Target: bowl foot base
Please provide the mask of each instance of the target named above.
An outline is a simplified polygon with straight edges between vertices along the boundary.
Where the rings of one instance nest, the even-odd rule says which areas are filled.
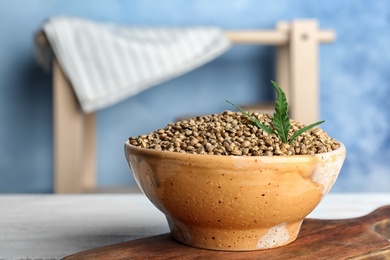
[[[247,251],[268,249],[282,246],[293,242],[297,237],[303,220],[292,223],[282,223],[269,228],[234,229],[228,228],[196,226],[182,223],[168,219],[168,223],[171,231],[171,236],[176,240],[184,244],[195,247],[207,249],[227,251]]]

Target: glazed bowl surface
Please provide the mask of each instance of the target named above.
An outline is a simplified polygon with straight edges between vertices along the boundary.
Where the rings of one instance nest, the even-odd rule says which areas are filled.
[[[305,217],[317,206],[335,183],[345,158],[346,150],[342,142],[338,149],[330,152],[313,155],[281,156],[240,156],[202,155],[153,150],[137,147],[125,142],[125,155],[137,183],[147,197],[166,217],[173,238],[182,243],[195,247],[218,250],[238,251],[259,250],[283,246],[295,240]]]

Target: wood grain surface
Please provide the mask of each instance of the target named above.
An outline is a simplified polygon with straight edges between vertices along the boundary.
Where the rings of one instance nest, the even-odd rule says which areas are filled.
[[[200,249],[187,246],[174,241],[169,234],[164,234],[120,243],[97,248],[85,251],[68,256],[64,260],[94,259],[98,260],[109,259],[199,259],[221,259],[225,260],[234,259],[335,259],[353,259],[357,260],[364,259],[390,259],[390,238],[388,237],[390,233],[390,205],[379,208],[366,216],[352,219],[334,220],[306,219],[303,224],[302,228],[297,240],[285,246],[268,250],[237,252],[229,252]]]

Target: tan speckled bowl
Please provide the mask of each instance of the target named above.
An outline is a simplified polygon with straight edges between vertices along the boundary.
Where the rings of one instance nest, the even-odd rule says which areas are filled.
[[[343,144],[335,151],[316,155],[304,156],[239,156],[199,155],[159,151],[135,147],[126,142],[125,147],[125,154],[138,185],[154,205],[165,214],[173,238],[187,245],[207,249],[240,251],[266,249],[285,245],[295,240],[299,232],[302,221],[319,203],[333,185],[345,159],[346,151]]]

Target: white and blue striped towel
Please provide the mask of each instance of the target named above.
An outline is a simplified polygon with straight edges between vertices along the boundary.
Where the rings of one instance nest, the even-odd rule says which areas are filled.
[[[221,29],[213,27],[160,27],[122,26],[109,23],[99,23],[83,19],[59,16],[49,19],[43,26],[42,30],[46,35],[52,49],[64,72],[70,80],[83,111],[87,113],[106,107],[138,93],[144,90],[194,69],[210,61],[229,49],[230,43]],[[45,62],[42,57],[47,57],[47,50],[38,49],[38,61]],[[44,67],[48,64],[40,64]]]

